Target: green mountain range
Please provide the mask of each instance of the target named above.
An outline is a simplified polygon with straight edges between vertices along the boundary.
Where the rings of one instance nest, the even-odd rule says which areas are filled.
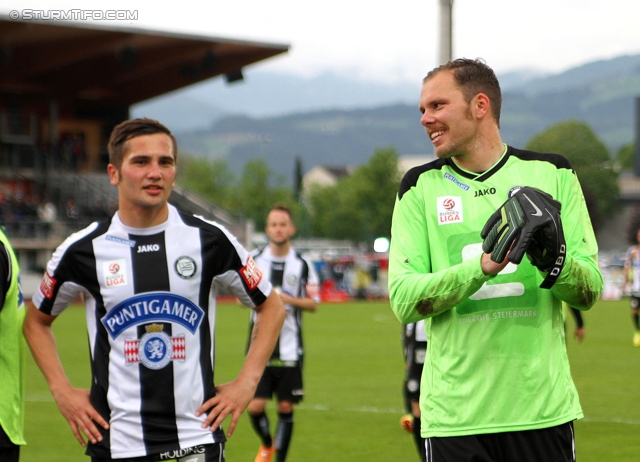
[[[229,115],[219,110],[209,126],[191,129],[183,122],[177,135],[182,152],[189,155],[226,159],[232,172],[239,174],[247,160],[258,156],[265,157],[274,173],[283,175],[290,183],[293,177],[296,157],[301,159],[304,173],[318,164],[330,166],[358,165],[366,162],[377,148],[393,147],[401,155],[431,154],[433,150],[420,124],[417,104],[420,82],[404,91],[401,103],[370,105],[363,99],[360,108],[309,110],[269,116]],[[635,101],[640,95],[640,54],[589,63],[559,74],[542,76],[513,73],[499,77],[503,86],[503,106],[501,120],[501,134],[506,143],[521,147],[542,130],[561,121],[578,120],[586,122],[609,148],[613,158],[620,147],[634,141]],[[285,88],[276,89],[278,79],[272,79],[272,93],[296,99],[304,85],[293,86],[289,80],[290,95]],[[321,87],[316,80],[317,99],[331,93],[331,87]],[[175,97],[172,103],[157,102],[167,116],[172,112],[170,104],[176,104]],[[197,90],[192,90],[187,99],[197,101]],[[307,87],[304,98],[309,98],[315,92]],[[407,95],[415,93],[415,103],[408,102]],[[289,107],[295,107],[295,100],[287,100]],[[342,91],[335,80],[336,92]]]

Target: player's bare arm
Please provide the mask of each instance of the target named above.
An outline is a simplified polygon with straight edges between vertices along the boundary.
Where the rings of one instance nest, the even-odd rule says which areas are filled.
[[[196,412],[196,417],[208,412],[207,417],[202,424],[203,428],[209,427],[214,432],[228,415],[232,416],[227,435],[231,437],[241,415],[253,397],[258,383],[263,373],[268,360],[275,346],[284,321],[285,314],[282,302],[273,290],[264,303],[254,308],[258,315],[254,324],[251,343],[242,368],[238,376],[234,381],[218,386],[216,396],[206,401]]]
[[[295,297],[285,292],[279,292],[280,298],[283,304],[287,304],[291,305],[296,309],[314,312],[318,309],[318,305],[314,299],[307,297]]]
[[[108,424],[90,403],[88,389],[75,388],[69,381],[65,373],[57,351],[55,340],[51,326],[56,318],[41,312],[30,304],[25,319],[23,327],[24,334],[35,361],[41,370],[47,382],[53,397],[60,411],[68,422],[74,435],[80,444],[85,448],[86,444],[83,434],[94,444],[102,440],[100,430],[96,427],[96,423],[106,429],[110,428]]]

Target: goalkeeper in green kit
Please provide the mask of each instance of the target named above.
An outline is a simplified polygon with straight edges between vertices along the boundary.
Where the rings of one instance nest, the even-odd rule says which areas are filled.
[[[562,303],[586,311],[600,298],[603,282],[597,263],[597,245],[578,178],[563,156],[521,150],[503,144],[499,130],[501,90],[494,72],[481,60],[458,59],[432,70],[424,79],[420,99],[421,122],[435,149],[437,160],[410,170],[403,178],[394,208],[389,266],[389,290],[392,309],[403,324],[425,319],[426,334],[429,341],[420,390],[421,424],[428,462],[465,461],[510,462],[575,461],[573,421],[584,416],[571,375],[565,342]]]

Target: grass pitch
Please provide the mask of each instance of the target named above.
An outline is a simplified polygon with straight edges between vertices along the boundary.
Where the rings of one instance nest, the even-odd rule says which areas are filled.
[[[401,388],[404,369],[401,348],[401,327],[386,302],[352,302],[345,304],[324,304],[316,314],[305,314],[306,361],[305,366],[305,399],[295,410],[295,429],[288,460],[305,462],[365,460],[387,462],[418,460],[412,438],[399,427],[399,419],[403,412]],[[585,415],[583,420],[576,422],[577,459],[581,462],[610,461],[636,461],[640,455],[640,349],[631,345],[632,332],[628,300],[618,301],[602,301],[585,314],[586,340],[578,345],[571,337],[573,321],[568,319],[568,346],[572,370]],[[21,462],[79,462],[89,460],[73,436],[67,423],[59,413],[42,376],[29,356],[27,371],[26,433],[28,444],[21,451]],[[218,309],[216,382],[222,383],[235,377],[243,360],[248,326],[248,310],[222,303]],[[71,308],[54,323],[59,350],[68,375],[76,386],[88,387],[90,381],[87,341],[83,309]],[[227,461],[234,462],[253,460],[259,444],[247,417],[243,415],[235,433],[227,443]],[[272,404],[267,411],[275,426],[275,410]]]

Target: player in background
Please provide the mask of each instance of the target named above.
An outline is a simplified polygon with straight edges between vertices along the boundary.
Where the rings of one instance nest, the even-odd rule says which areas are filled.
[[[584,320],[581,311],[577,309],[572,307],[568,307],[568,310],[571,314],[574,319],[575,323],[575,327],[574,329],[573,336],[577,343],[582,343],[585,337],[586,331],[585,333]]]
[[[315,312],[320,302],[319,291],[319,281],[312,263],[300,255],[291,245],[291,240],[296,231],[290,209],[282,205],[276,205],[268,212],[265,231],[269,241],[269,245],[253,254],[257,266],[279,294],[286,311],[286,317],[277,343],[256,391],[255,397],[248,406],[248,412],[254,429],[262,441],[255,462],[270,462],[275,454],[277,462],[285,462],[291,440],[294,423],[294,405],[299,403],[304,396],[303,379],[303,362],[304,354],[302,330],[303,312]],[[275,393],[277,397],[277,426],[274,437],[271,432],[265,406]],[[255,315],[251,315],[251,331],[255,320]]]
[[[575,461],[573,421],[584,416],[571,375],[564,336],[563,302],[586,311],[599,299],[603,284],[597,261],[597,245],[578,179],[567,160],[563,156],[519,150],[503,143],[500,134],[501,89],[493,71],[481,60],[457,59],[432,70],[423,81],[419,105],[422,124],[435,149],[437,160],[409,170],[402,180],[393,211],[389,265],[389,288],[391,307],[402,324],[424,320],[428,345],[421,384],[420,397],[422,436],[426,438],[426,452],[429,462],[487,460],[503,462]]]
[[[168,202],[176,178],[177,142],[168,128],[153,119],[132,119],[115,126],[109,142],[109,179],[118,191],[118,210],[111,218],[94,223],[67,238],[54,252],[24,322],[24,334],[57,404],[75,436],[93,462],[129,461],[142,462],[173,459],[204,462],[224,461],[225,438],[233,433],[239,418],[253,396],[284,319],[283,305],[248,253],[228,231],[213,222],[180,212]],[[217,350],[214,344],[216,296],[219,289],[233,294],[257,312],[251,347],[235,381],[214,385],[214,357],[226,354]],[[92,377],[90,390],[77,388],[68,381],[59,357],[51,324],[78,297],[84,300],[90,351]],[[232,418],[226,436],[220,425],[228,415]],[[80,332],[65,332],[58,335],[80,335]]]
[[[24,398],[25,376],[25,344],[22,333],[22,327],[25,314],[24,302],[19,283],[19,265],[11,245],[4,231],[0,229],[0,462],[18,462],[20,454],[20,446],[26,444],[24,437]]]
[[[426,462],[425,446],[425,442],[421,435],[420,412],[419,402],[420,392],[420,382],[423,369],[427,346],[427,341],[423,319],[415,323],[411,323],[403,326],[403,350],[406,368],[405,377],[403,384],[403,392],[407,414],[401,417],[400,426],[412,434],[419,454],[422,462]]]
[[[637,230],[637,243],[627,249],[624,266],[625,284],[625,293],[629,293],[630,300],[632,324],[634,329],[633,342],[633,346],[640,347],[640,258],[640,229]]]

